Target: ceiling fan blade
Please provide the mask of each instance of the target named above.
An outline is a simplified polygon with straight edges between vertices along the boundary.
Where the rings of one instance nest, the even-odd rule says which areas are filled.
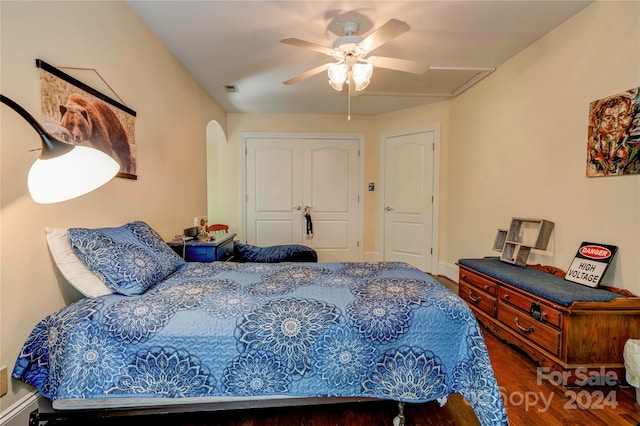
[[[394,58],[375,56],[369,57],[369,59],[374,67],[384,68],[416,74],[423,74],[430,69],[430,65],[425,62],[416,61]]]
[[[283,82],[283,84],[290,85],[294,84],[327,70],[332,63],[327,63],[309,70]]]
[[[359,43],[359,46],[369,52],[377,48],[383,44],[402,34],[410,29],[410,27],[406,22],[395,19],[391,19],[384,24],[383,26],[376,30]]]
[[[314,43],[294,38],[285,38],[280,41],[281,43],[313,50],[327,55],[332,56],[334,52],[334,49]]]

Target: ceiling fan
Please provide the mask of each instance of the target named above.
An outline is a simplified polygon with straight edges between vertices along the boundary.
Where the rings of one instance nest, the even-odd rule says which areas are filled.
[[[410,26],[405,22],[395,19],[391,19],[365,38],[358,35],[358,23],[350,21],[344,22],[342,26],[345,35],[334,41],[332,48],[294,38],[286,38],[280,41],[282,43],[300,47],[323,53],[334,58],[335,62],[329,62],[314,68],[285,81],[284,84],[291,85],[313,76],[324,71],[328,71],[330,85],[337,91],[342,91],[347,83],[349,95],[354,90],[359,91],[364,90],[369,83],[374,67],[378,67],[417,74],[422,74],[429,70],[429,63],[394,58],[375,56],[368,56],[372,51],[409,30]]]

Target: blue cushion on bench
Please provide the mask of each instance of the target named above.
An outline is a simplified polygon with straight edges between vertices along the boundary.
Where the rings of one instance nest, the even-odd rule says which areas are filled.
[[[302,245],[277,245],[265,247],[259,247],[234,241],[234,255],[232,260],[236,262],[276,263],[281,262],[317,262],[317,254],[315,250],[309,247]]]
[[[496,257],[488,257],[475,259],[459,259],[458,264],[463,265],[508,284],[512,285],[548,300],[564,306],[569,306],[574,302],[605,302],[621,296],[603,289],[597,289],[578,284],[539,270],[527,267],[510,264],[502,261]]]

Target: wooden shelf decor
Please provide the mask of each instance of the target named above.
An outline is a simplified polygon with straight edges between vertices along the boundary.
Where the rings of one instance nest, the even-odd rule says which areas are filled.
[[[501,252],[500,260],[509,263],[521,266],[525,266],[531,250],[546,250],[549,242],[551,233],[554,227],[554,223],[545,219],[527,218],[521,218],[513,217],[508,230],[499,229],[494,242],[493,250]]]
[[[503,249],[505,244],[508,231],[505,229],[498,229],[494,243],[493,248],[494,251],[502,252]]]

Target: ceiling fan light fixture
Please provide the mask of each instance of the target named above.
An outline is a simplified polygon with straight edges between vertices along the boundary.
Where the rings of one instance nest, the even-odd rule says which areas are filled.
[[[352,77],[355,84],[355,90],[360,91],[364,89],[369,85],[373,70],[372,64],[367,63],[357,63],[352,66]]]
[[[329,66],[328,71],[329,83],[331,87],[338,91],[342,91],[345,82],[347,78],[348,68],[346,64],[342,63],[334,63]]]

